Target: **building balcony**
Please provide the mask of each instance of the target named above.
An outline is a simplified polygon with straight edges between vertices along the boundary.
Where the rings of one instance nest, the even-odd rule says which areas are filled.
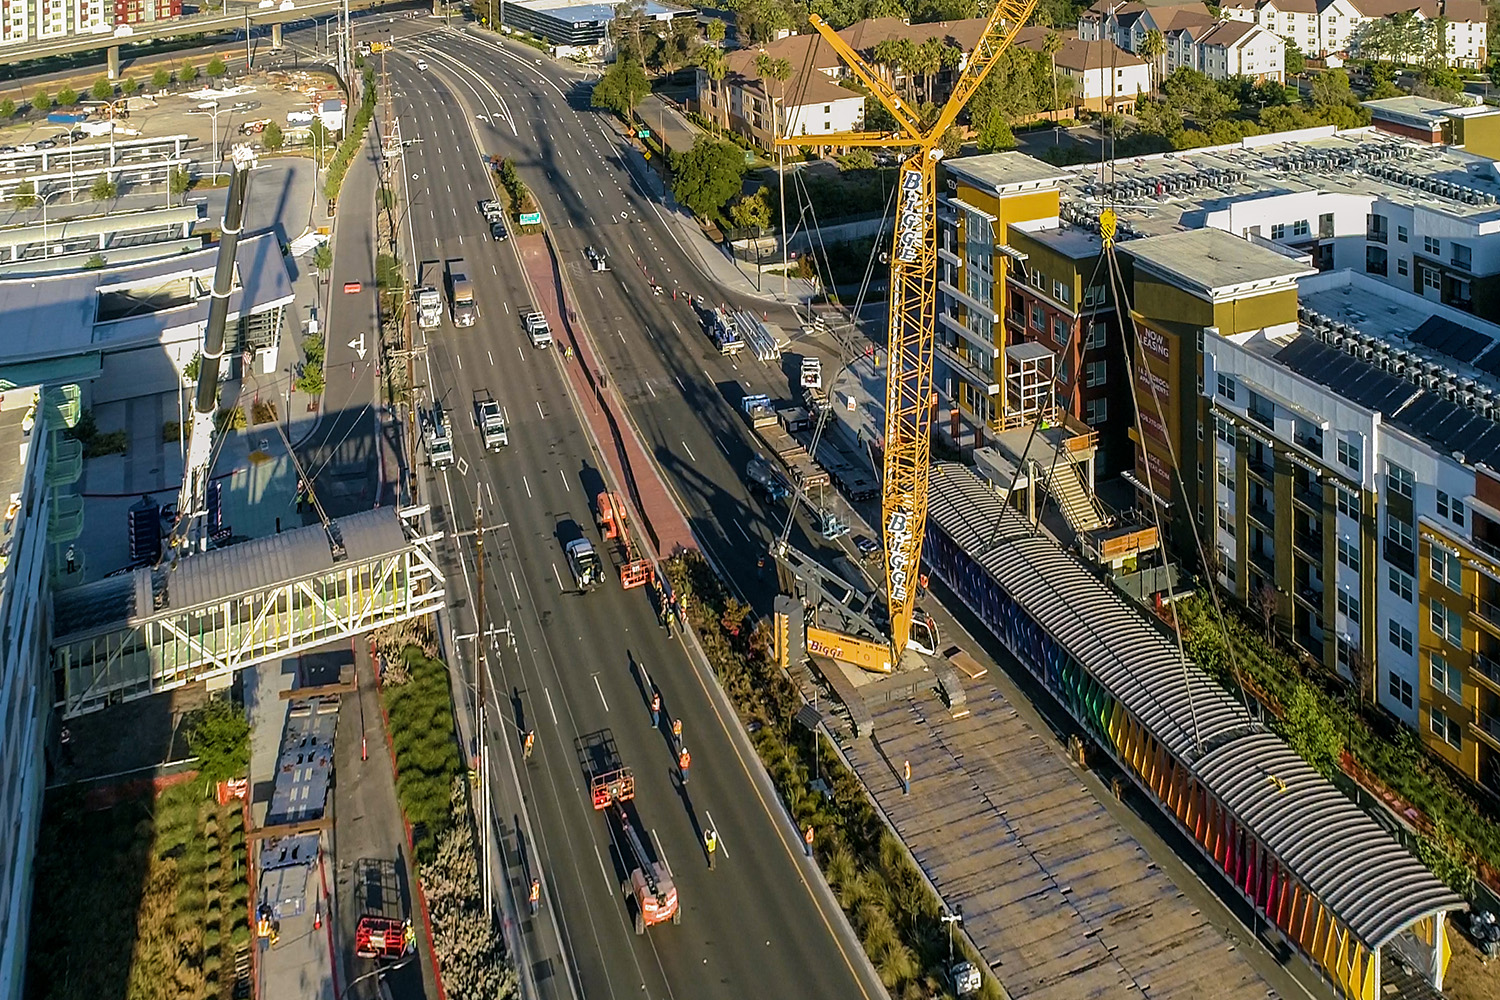
[[[1274,430],[1275,424],[1274,412],[1252,408],[1247,408],[1246,412],[1246,416],[1253,421],[1261,425],[1269,430]]]
[[[50,504],[48,522],[48,540],[55,544],[75,540],[81,532],[83,521],[83,501],[75,493],[53,493]]]
[[[1382,553],[1385,560],[1410,575],[1416,575],[1416,560],[1415,553],[1410,549],[1398,544],[1387,537],[1382,541]]]
[[[1470,724],[1470,729],[1495,750],[1500,751],[1500,720],[1478,709],[1474,719]]]
[[[81,415],[81,390],[75,383],[46,389],[43,397],[46,416],[50,425],[56,429],[71,428],[76,425]]]
[[[1500,562],[1500,544],[1494,543],[1476,535],[1469,540],[1477,550],[1495,561]]]
[[[1270,579],[1275,580],[1275,561],[1273,556],[1252,548],[1247,553],[1249,559],[1252,564]]]
[[[1267,529],[1275,529],[1275,518],[1274,513],[1270,507],[1253,499],[1247,504],[1249,516]]]
[[[1294,584],[1293,593],[1294,597],[1316,612],[1321,614],[1324,604],[1324,592],[1321,586],[1313,587],[1307,580],[1299,580]]]
[[[1321,512],[1324,501],[1323,490],[1321,484],[1305,484],[1294,482],[1292,492],[1293,501],[1315,512]]]
[[[1320,561],[1323,557],[1324,549],[1324,533],[1321,529],[1315,532],[1298,530],[1293,533],[1294,543],[1299,550],[1310,557]]]
[[[1274,481],[1274,463],[1263,458],[1258,458],[1252,453],[1246,457],[1247,468],[1249,472],[1269,484]]]
[[[1373,230],[1367,229],[1366,236],[1367,241],[1384,245],[1388,243],[1389,235],[1388,230]]]
[[[78,481],[83,470],[83,451],[82,444],[76,440],[64,437],[60,432],[54,432],[49,446],[46,476],[46,484],[49,488],[70,485]]]
[[[1480,625],[1487,626],[1490,631],[1500,635],[1500,605],[1495,604],[1484,598],[1475,595],[1473,599],[1472,616]]]
[[[1488,684],[1492,689],[1500,693],[1500,664],[1483,653],[1475,652],[1473,656],[1474,675],[1479,680]]]

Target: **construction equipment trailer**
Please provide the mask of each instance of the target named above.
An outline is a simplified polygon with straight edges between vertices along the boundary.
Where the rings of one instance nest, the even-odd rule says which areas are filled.
[[[402,904],[395,862],[382,859],[361,858],[356,862],[355,875],[356,908],[360,915],[355,928],[355,954],[361,958],[391,961],[398,959],[416,949],[416,938],[412,922],[405,914]]]
[[[651,579],[653,572],[650,560],[641,556],[629,532],[625,505],[619,495],[608,491],[602,491],[596,497],[598,526],[604,540],[618,540],[623,556],[619,568],[622,589],[630,589],[642,586]]]
[[[608,813],[612,826],[612,834],[628,876],[622,883],[622,896],[634,901],[634,927],[637,934],[644,934],[647,928],[665,922],[680,923],[681,915],[677,892],[669,869],[648,851],[641,830],[625,804],[634,798],[635,786],[633,774],[629,768],[621,767],[595,776],[591,780],[591,796],[595,810]]]

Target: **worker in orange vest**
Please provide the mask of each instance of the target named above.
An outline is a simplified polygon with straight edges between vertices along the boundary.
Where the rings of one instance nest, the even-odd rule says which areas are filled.
[[[685,784],[688,779],[688,775],[691,759],[689,752],[685,746],[680,751],[678,757],[678,765],[682,782]]]
[[[653,692],[651,703],[651,711],[653,727],[659,727],[659,718],[661,706],[661,697],[659,692]]]
[[[804,835],[805,850],[808,857],[812,857],[814,838],[814,828],[810,823],[806,829]]]
[[[524,742],[523,758],[528,761],[533,753],[535,742],[535,731],[528,731],[525,735]]]
[[[530,885],[529,900],[531,913],[534,915],[538,912],[540,896],[540,884],[539,879],[533,878]]]
[[[683,724],[681,718],[673,720],[672,730],[674,741],[679,748],[682,746],[682,736]]]

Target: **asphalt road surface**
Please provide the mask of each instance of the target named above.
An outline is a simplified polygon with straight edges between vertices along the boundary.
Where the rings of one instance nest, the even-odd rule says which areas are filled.
[[[496,49],[453,32],[429,37],[444,59],[408,45],[389,67],[406,146],[400,167],[411,201],[403,227],[419,261],[467,259],[481,316],[475,327],[432,330],[426,355],[430,395],[442,403],[455,434],[458,465],[427,477],[425,496],[442,508],[434,527],[458,534],[471,528],[476,502],[497,530],[486,534],[486,621],[509,631],[491,658],[491,745],[501,760],[519,758],[520,733],[534,728],[539,744],[531,762],[517,761],[537,843],[521,845],[522,869],[541,875],[548,915],[524,922],[531,971],[544,994],[565,996],[563,960],[572,963],[583,996],[672,997],[810,996],[874,1000],[881,992],[826,893],[807,882],[794,831],[752,772],[758,766],[741,732],[675,640],[659,628],[646,591],[622,591],[614,581],[587,595],[573,594],[561,544],[580,533],[601,545],[591,506],[604,481],[561,375],[556,351],[532,349],[515,315],[530,295],[510,245],[492,242],[476,204],[491,193],[483,153],[527,154],[526,177],[550,217],[560,214],[544,172],[598,174],[590,203],[560,184],[561,196],[596,220],[575,242],[608,241],[623,261],[630,240],[662,242],[644,229],[639,213],[621,222],[626,175],[588,142],[608,142],[593,114],[580,125],[565,99],[528,71],[534,96],[485,84],[507,60]],[[683,921],[638,935],[619,887],[623,874],[613,831],[591,806],[578,742],[607,732],[637,779],[636,806],[652,850],[670,865],[682,902]],[[695,332],[690,306],[652,295],[643,274],[622,268],[589,293],[602,304],[588,316],[597,340],[620,346],[620,358],[655,355],[677,327]],[[679,389],[666,371],[655,371],[651,388],[634,372],[613,372],[635,393],[667,396],[653,425],[671,425],[671,434],[736,489],[739,479],[695,410],[696,380]],[[693,761],[688,785],[679,784],[665,728],[652,729],[641,666],[664,695],[664,714],[681,718]],[[511,417],[510,446],[498,455],[485,454],[473,418],[475,402],[491,393]],[[530,118],[524,135],[503,107],[522,100],[550,103],[553,119]],[[716,869],[709,871],[701,837],[712,826],[722,845]],[[509,830],[524,826],[497,791],[497,823]],[[473,584],[472,539],[461,542],[462,578]],[[562,955],[550,939],[547,916],[555,917],[567,944]],[[537,132],[568,137],[566,143],[538,141]],[[525,875],[513,874],[509,891],[524,890]],[[552,217],[553,230],[566,237],[567,221]],[[638,299],[650,313],[624,310]],[[449,585],[462,593],[458,572]]]

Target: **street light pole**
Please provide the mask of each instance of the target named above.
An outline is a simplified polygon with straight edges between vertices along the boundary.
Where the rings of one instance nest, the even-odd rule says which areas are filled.
[[[41,197],[43,220],[43,237],[42,254],[44,261],[50,258],[50,243],[48,233],[48,225],[47,206],[51,199],[63,193],[60,188]]]

